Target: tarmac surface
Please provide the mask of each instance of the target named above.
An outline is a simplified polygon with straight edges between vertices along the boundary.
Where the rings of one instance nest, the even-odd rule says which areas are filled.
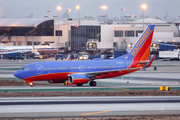
[[[128,97],[112,97],[108,96],[102,97],[64,97],[26,97],[16,98],[0,98],[0,118],[36,118],[71,117],[87,117],[96,116],[94,117],[103,116],[117,116],[128,115],[132,116],[141,115],[180,115],[180,100],[179,96],[163,96],[154,97],[156,96]],[[180,89],[180,61],[169,61],[155,60],[150,68],[145,70],[139,71],[119,77],[108,79],[97,80],[97,87],[92,87],[86,84],[81,87],[75,86],[63,86],[65,85],[53,86],[52,84],[48,84],[45,86],[36,86],[32,87],[26,86],[0,86],[0,92],[15,92],[38,91],[91,91],[104,90],[102,91],[111,90],[158,90],[160,86],[169,86],[171,90],[176,89],[174,90]],[[35,62],[55,60],[52,58],[49,59],[23,60],[4,60],[0,59],[0,79],[15,80],[21,80],[14,77],[14,72],[19,69],[24,65]],[[153,67],[157,67],[156,71]]]
[[[109,116],[132,115],[176,115],[176,116],[180,115],[180,97],[178,96],[163,96],[135,97],[137,96],[129,97],[118,97],[106,96],[104,97],[50,97],[20,98],[0,98],[0,108],[1,106],[0,114],[0,118],[8,118],[19,117],[17,118],[26,117],[31,117],[35,118],[38,117],[42,118],[47,117],[78,117],[87,116],[85,117],[92,116]]]

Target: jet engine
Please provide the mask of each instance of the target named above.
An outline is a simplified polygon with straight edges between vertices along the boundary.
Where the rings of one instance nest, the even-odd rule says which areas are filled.
[[[68,82],[72,84],[85,84],[89,82],[89,77],[85,74],[70,74],[68,77]]]

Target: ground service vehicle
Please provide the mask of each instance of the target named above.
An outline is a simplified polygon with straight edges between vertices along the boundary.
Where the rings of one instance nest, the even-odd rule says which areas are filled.
[[[7,58],[11,60],[14,59],[14,60],[19,59],[23,60],[25,57],[25,55],[20,53],[9,53],[8,55],[7,53]]]
[[[168,60],[173,59],[180,59],[180,50],[176,50],[172,51],[159,51],[159,58],[163,58]]]

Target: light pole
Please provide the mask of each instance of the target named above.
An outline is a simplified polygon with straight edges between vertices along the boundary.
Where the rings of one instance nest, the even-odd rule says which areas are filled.
[[[69,40],[68,45],[68,51],[70,46],[71,48],[71,39],[69,37],[69,31],[68,27],[69,29],[68,22],[69,18],[70,19],[70,15],[69,13],[69,17],[67,20],[67,28],[68,34],[67,32],[68,36],[68,42]],[[72,9],[67,9],[67,13],[68,11],[70,14],[71,10]]]
[[[108,7],[104,5],[102,6],[101,7],[102,10],[103,8],[104,12],[104,16],[103,14],[104,18],[104,25],[105,23],[105,19],[106,15],[105,14],[105,10],[108,9]]]
[[[80,6],[78,5],[77,4],[76,8],[78,11],[78,27],[80,23],[79,18],[79,12]]]
[[[67,13],[68,11],[70,14],[71,10],[72,9],[67,9]],[[70,19],[70,15],[69,13],[69,17]]]
[[[123,10],[124,12],[125,8],[121,7],[122,15],[122,23],[124,23]]]
[[[57,6],[58,14],[58,33],[57,31],[58,35],[58,44],[59,42],[59,33],[60,35],[59,26],[59,15],[61,8],[62,10],[61,6]]]
[[[47,17],[49,17],[49,12],[51,11],[47,10]]]
[[[141,7],[143,11],[143,31],[144,29],[144,10],[145,10],[147,6],[146,6],[144,3]]]

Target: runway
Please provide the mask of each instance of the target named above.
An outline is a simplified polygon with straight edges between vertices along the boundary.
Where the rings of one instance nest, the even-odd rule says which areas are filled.
[[[109,116],[132,115],[180,115],[180,97],[178,96],[160,96],[138,97],[114,97],[111,96],[107,97],[50,97],[20,98],[0,98],[0,108],[1,106],[0,114],[0,118],[13,117],[48,117],[60,117],[83,116]]]
[[[155,96],[133,97],[115,97],[111,96],[105,97],[67,97],[47,97],[7,98],[0,98],[0,118],[25,117],[34,117],[38,118],[53,117],[59,117],[98,116],[112,116],[131,115],[129,116],[138,115],[180,115],[180,96]],[[180,66],[179,61],[175,61],[171,62],[167,61],[158,60],[153,62],[153,66],[143,71],[139,71],[131,74],[114,78],[108,79],[97,80],[97,87],[92,87],[86,84],[81,87],[73,86],[56,85],[48,84],[44,86],[36,86],[32,87],[26,86],[0,86],[0,92],[15,92],[38,91],[93,91],[104,90],[102,91],[111,90],[158,90],[160,86],[169,86],[171,90],[176,89],[180,89]],[[16,61],[12,61],[0,60],[0,78],[5,79],[16,79],[12,74],[17,70],[12,70],[15,68],[19,68],[23,65],[35,62],[42,61],[38,60]],[[157,70],[154,70],[154,66],[157,66]],[[4,68],[9,69],[11,70],[4,70]],[[43,61],[49,61],[47,59]],[[46,81],[42,83],[47,83]],[[129,82],[129,84],[126,83]]]

